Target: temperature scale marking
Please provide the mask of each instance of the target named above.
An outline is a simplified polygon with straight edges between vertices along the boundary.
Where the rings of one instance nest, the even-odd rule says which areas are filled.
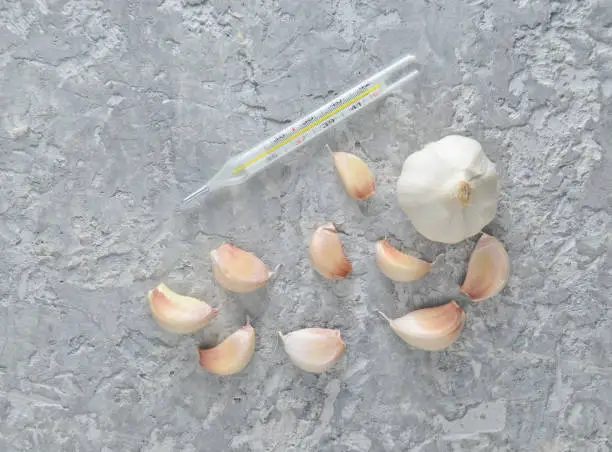
[[[245,169],[289,142],[298,136],[308,131],[342,110],[346,108],[371,93],[377,90],[380,86],[380,84],[376,84],[367,90],[351,99],[302,129],[294,133],[282,141],[271,147],[247,162],[237,167],[233,170],[233,174],[237,174]]]

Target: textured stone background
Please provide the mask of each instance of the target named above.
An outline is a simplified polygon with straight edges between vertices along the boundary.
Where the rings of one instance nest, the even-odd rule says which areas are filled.
[[[1,0],[0,15],[0,451],[463,451],[608,451],[612,448],[611,184],[612,162],[612,4],[607,0],[528,1],[492,0],[384,0],[380,1],[210,0]],[[434,245],[416,234],[397,207],[393,188],[404,158],[424,144],[453,131],[481,139],[501,176],[503,193],[497,218],[487,229],[507,245],[514,270],[507,289],[498,298],[475,306],[459,298],[469,315],[461,338],[445,352],[427,353],[407,348],[374,312],[379,308],[394,316],[454,298],[475,238],[455,246]],[[173,213],[179,199],[213,175],[230,154],[242,151],[406,52],[415,52],[425,66],[419,82],[365,112],[249,184],[211,198],[186,214]],[[178,337],[159,331],[148,312],[144,293],[160,281],[209,301],[223,310],[215,324],[194,336]],[[285,264],[280,275],[265,291],[248,296],[226,295],[213,281],[207,253],[227,239],[260,255],[270,265]],[[317,376],[302,373],[288,363],[274,332],[318,325],[341,328],[349,351],[332,372]],[[252,316],[258,336],[256,355],[243,375],[219,379],[200,370],[195,357],[195,344],[212,344],[243,322],[245,312]],[[326,220],[344,223],[346,248],[356,271],[341,282],[326,282],[311,271],[305,251],[312,230]],[[437,264],[426,279],[410,285],[394,284],[380,276],[372,259],[374,241],[384,235]],[[362,155],[376,172],[378,188],[374,201],[359,206],[345,196],[322,144]]]

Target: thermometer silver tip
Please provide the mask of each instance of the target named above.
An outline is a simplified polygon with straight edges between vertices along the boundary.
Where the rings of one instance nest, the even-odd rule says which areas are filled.
[[[197,197],[203,194],[210,192],[210,188],[209,185],[205,185],[200,188],[183,199],[182,204],[185,205],[189,203]]]

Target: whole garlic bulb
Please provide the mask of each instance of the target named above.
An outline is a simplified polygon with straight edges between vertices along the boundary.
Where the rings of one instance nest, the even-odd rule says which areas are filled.
[[[421,150],[410,155],[405,161],[397,186],[397,192],[399,203],[417,231],[430,240],[445,243],[457,243],[480,232],[483,227],[491,222],[496,212],[499,192],[497,177],[494,163],[490,161],[484,153],[481,145],[474,139],[456,135],[451,135],[428,144]]]

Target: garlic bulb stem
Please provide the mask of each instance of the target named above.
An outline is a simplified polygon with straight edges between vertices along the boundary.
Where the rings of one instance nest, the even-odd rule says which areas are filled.
[[[460,203],[464,206],[469,205],[471,197],[471,184],[465,180],[459,181],[458,194],[458,199]]]

